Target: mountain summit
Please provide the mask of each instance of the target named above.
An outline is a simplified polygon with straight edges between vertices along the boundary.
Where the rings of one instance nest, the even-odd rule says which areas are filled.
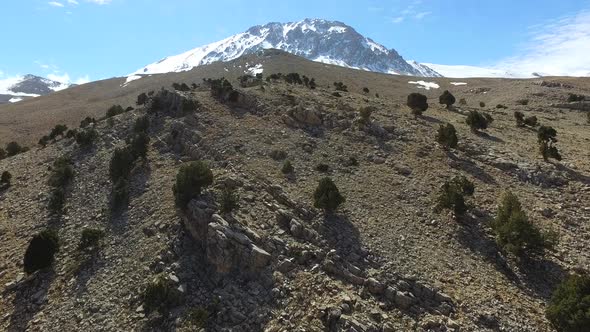
[[[306,19],[298,22],[282,23],[269,23],[264,25],[252,27],[246,31],[217,42],[202,46],[181,54],[168,57],[140,69],[132,74],[150,74],[185,71],[197,66],[208,64],[218,61],[227,61],[265,49],[276,48],[315,61],[346,67],[384,73],[417,76],[429,76],[440,77],[440,74],[428,67],[416,62],[409,62],[403,59],[396,50],[387,48],[360,34],[353,28],[341,22],[318,19]]]
[[[7,103],[12,103],[20,101],[24,99],[46,95],[53,92],[63,90],[73,85],[55,81],[45,78],[28,74],[30,75],[21,76],[0,80],[0,104]]]

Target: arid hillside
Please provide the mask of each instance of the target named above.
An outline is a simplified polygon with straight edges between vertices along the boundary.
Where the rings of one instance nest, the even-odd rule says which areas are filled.
[[[309,61],[275,51],[226,63],[217,63],[182,73],[147,76],[125,84],[125,77],[90,83],[50,95],[0,107],[0,143],[16,141],[30,150],[0,160],[0,172],[8,171],[13,177],[0,187],[0,330],[20,331],[557,331],[545,315],[554,288],[571,273],[583,273],[590,265],[590,126],[583,102],[567,102],[571,94],[590,96],[590,78],[547,78],[531,80],[418,78],[369,73]],[[543,246],[528,240],[519,250],[497,229],[499,201],[508,190],[520,200],[526,223],[542,234]],[[54,249],[51,245],[26,256],[34,235],[47,230],[41,242],[58,237],[59,248],[49,266],[30,270],[31,262]],[[563,160],[541,158],[538,137],[541,126],[552,126],[558,139],[546,147],[557,147]],[[406,104],[409,94],[417,91],[428,97],[428,110],[416,116]],[[457,144],[447,148],[437,140],[437,130],[448,123],[456,129]],[[488,114],[487,129],[472,130],[466,122],[472,111]],[[36,143],[60,123],[78,132],[59,133],[43,147]],[[340,202],[330,185],[321,187],[329,193],[315,200],[318,184],[330,178],[345,201]],[[455,105],[447,108],[438,101],[445,89],[455,95]],[[240,77],[257,65],[263,68],[262,79]],[[473,190],[455,191],[454,178],[473,184]],[[517,127],[514,112],[538,119]],[[304,76],[315,79],[316,89],[296,81]],[[120,114],[105,116],[111,105],[122,105]],[[446,209],[440,194],[445,187],[452,206]],[[79,129],[80,121],[89,116],[97,119]],[[204,79],[228,78],[232,85]],[[457,194],[466,204],[457,209]],[[335,210],[326,206],[338,200]]]

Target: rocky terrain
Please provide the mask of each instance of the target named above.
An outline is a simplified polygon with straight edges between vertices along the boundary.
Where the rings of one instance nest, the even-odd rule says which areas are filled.
[[[544,313],[554,286],[569,273],[590,267],[590,133],[583,103],[567,103],[568,93],[590,94],[590,79],[558,78],[531,80],[473,79],[457,81],[441,78],[433,80],[439,88],[424,89],[408,82],[417,78],[364,72],[313,62],[287,54],[270,52],[172,74],[157,75],[126,83],[124,78],[101,81],[0,108],[4,121],[0,130],[3,145],[12,139],[33,147],[27,152],[0,160],[0,170],[12,173],[11,187],[2,186],[0,198],[0,329],[8,331],[195,331],[554,331]],[[557,248],[533,259],[517,259],[499,249],[490,228],[501,194],[508,189],[516,194],[535,225],[559,233]],[[120,211],[111,209],[113,184],[108,174],[112,153],[132,135],[136,119],[148,116],[150,144],[146,158],[136,160],[129,176],[129,205]],[[172,187],[181,166],[195,160],[207,160],[213,172],[214,183],[184,209],[176,207]],[[470,210],[461,221],[434,209],[436,192],[445,181],[460,173],[476,184]],[[52,267],[28,275],[23,272],[23,256],[32,235],[46,228],[57,230],[61,246]],[[520,111],[556,128],[562,161],[545,162],[539,155],[535,130],[516,127],[513,111]],[[97,137],[89,147],[80,146],[74,139],[62,137],[42,148],[32,145],[57,124],[66,123],[71,129],[87,116],[95,116]],[[56,215],[48,210],[51,189],[47,183],[56,158],[70,156],[75,174],[66,189],[64,212]],[[264,79],[273,73],[297,72],[317,80],[316,90],[274,79],[242,88],[237,79],[255,64],[261,64]],[[313,207],[312,196],[320,178],[331,177],[347,201],[331,216]],[[181,299],[162,312],[147,310],[144,294],[147,287],[162,277]],[[483,109],[495,118],[485,133],[474,134],[464,122],[467,110]],[[457,127],[459,142],[457,149],[445,150],[434,141],[437,128],[447,122]],[[214,97],[203,78],[228,77],[236,90],[234,98]],[[78,247],[83,229],[102,229],[105,235],[96,251],[85,255]],[[405,103],[408,93],[419,91],[428,96],[430,107],[420,118],[412,115]],[[437,102],[444,88],[467,102],[449,111]],[[228,187],[239,197],[237,208],[223,212],[223,193]],[[116,116],[101,118],[112,104],[135,108]],[[359,121],[359,109],[369,106],[375,108],[368,123]],[[295,170],[290,176],[281,173],[284,160],[290,160]],[[196,84],[185,91],[173,90],[172,83]],[[137,95],[153,91],[144,104],[136,105]],[[349,89],[335,93],[333,82],[343,82]]]

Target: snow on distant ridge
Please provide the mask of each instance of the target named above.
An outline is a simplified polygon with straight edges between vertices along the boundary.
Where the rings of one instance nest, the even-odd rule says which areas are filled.
[[[454,78],[489,77],[487,78],[530,78],[535,77],[533,74],[519,73],[506,70],[499,68],[492,68],[472,66],[462,65],[442,65],[427,63],[422,64],[430,68],[431,68],[445,77]]]

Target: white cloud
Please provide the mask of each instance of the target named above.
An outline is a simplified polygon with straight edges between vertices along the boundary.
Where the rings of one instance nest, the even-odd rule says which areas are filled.
[[[110,4],[112,0],[86,0],[89,2],[94,3],[99,5],[103,5]]]
[[[84,84],[90,82],[90,79],[88,75],[83,76],[76,79],[71,79],[71,78],[68,73],[58,74],[59,73],[54,73],[52,74],[48,74],[47,77],[48,79],[62,83],[69,84]]]
[[[400,17],[396,17],[391,19],[393,23],[399,23],[403,22],[405,18],[402,16],[398,16]]]
[[[56,1],[51,1],[47,3],[51,6],[58,7],[64,7],[64,4],[61,3]]]
[[[4,72],[1,70],[0,71],[0,77],[3,77],[4,76]]]
[[[77,5],[79,4],[78,1],[74,0],[67,0],[68,4]]]
[[[427,11],[425,12],[421,12],[416,14],[414,17],[419,20],[424,18],[425,17],[431,14],[433,12]]]
[[[590,11],[583,11],[577,14],[564,17],[544,24],[531,27],[531,40],[514,56],[501,61],[496,66],[511,70],[530,74],[534,72],[544,75],[590,76]]]

